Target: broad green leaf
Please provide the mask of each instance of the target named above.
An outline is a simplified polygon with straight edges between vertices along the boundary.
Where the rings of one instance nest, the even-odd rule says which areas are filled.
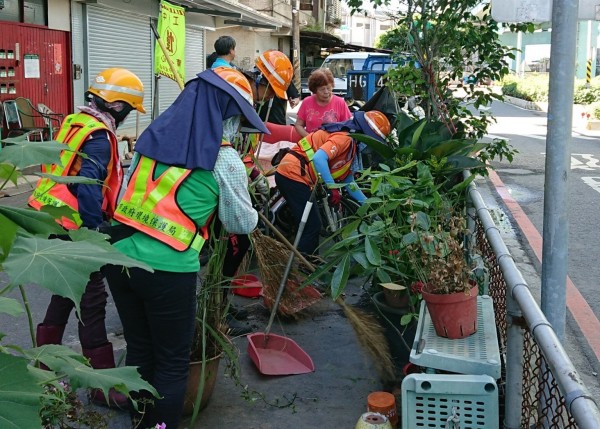
[[[394,155],[394,150],[390,146],[364,134],[353,133],[349,133],[349,136],[356,140],[366,144],[369,147],[385,158],[392,158]]]
[[[0,213],[0,229],[2,232],[0,235],[0,271],[2,271],[2,263],[5,259],[9,252],[17,232],[17,227],[14,223],[10,222],[3,222],[3,218]]]
[[[41,207],[40,211],[49,215],[50,215],[53,220],[66,218],[75,221],[76,219],[80,219],[80,217],[75,210],[67,206],[63,206],[57,207],[48,205]],[[55,224],[60,225],[56,222],[55,220]]]
[[[416,243],[418,240],[418,236],[416,232],[413,231],[406,234],[402,237],[402,244],[403,246],[407,246]]]
[[[419,126],[413,135],[411,139],[411,147],[415,148],[420,138],[421,134],[427,123],[426,121],[423,121]]]
[[[392,281],[391,277],[390,276],[386,270],[382,268],[378,268],[375,273],[376,276],[380,283],[391,283]]]
[[[401,317],[400,322],[401,326],[405,326],[409,324],[413,318],[415,316],[411,313],[407,314],[405,314]]]
[[[0,427],[4,429],[20,429],[41,428],[41,419],[39,415],[40,402],[40,398],[43,394],[43,388],[38,384],[37,380],[28,370],[28,360],[24,358],[4,353],[0,353]]]
[[[20,175],[19,171],[11,164],[4,163],[0,163],[0,189],[2,189],[5,183],[11,182],[15,185],[17,184],[17,180]]]
[[[40,177],[47,178],[57,183],[70,184],[102,184],[102,181],[86,177],[80,176],[59,176],[46,173],[39,173]]]
[[[5,139],[6,142],[13,143],[4,147],[0,153],[0,163],[8,163],[14,165],[20,170],[32,166],[43,164],[59,163],[59,155],[62,150],[68,150],[67,146],[56,141],[34,142],[30,142],[26,140],[22,141],[15,139]]]
[[[34,283],[49,290],[53,293],[71,299],[75,304],[79,313],[79,302],[89,278],[89,274],[108,264],[121,265],[127,267],[137,267],[151,271],[150,267],[126,256],[102,240],[103,235],[86,229],[70,232],[76,238],[89,237],[84,241],[71,242],[55,239],[48,240],[37,237],[17,237],[10,254],[6,259],[3,266],[9,277],[11,286]]]
[[[364,252],[352,252],[352,257],[359,265],[365,269],[370,268],[370,265]]]
[[[346,254],[336,268],[333,274],[331,282],[331,287],[332,297],[334,301],[342,294],[345,288],[349,276],[350,260],[350,255]]]
[[[381,256],[380,251],[376,244],[370,237],[366,237],[365,242],[365,252],[367,259],[369,263],[375,266],[381,266]]]
[[[111,387],[128,396],[130,391],[148,390],[156,396],[157,392],[151,385],[141,379],[135,367],[122,367],[107,369],[94,369],[89,366],[85,357],[66,346],[56,345],[46,345],[24,351],[25,356],[34,361],[41,362],[53,371],[67,376],[73,389],[84,388],[101,388],[106,396]]]
[[[4,206],[0,206],[0,228],[3,231],[12,224],[26,231],[30,234],[37,235],[64,234],[64,230],[61,226],[57,224],[54,218],[46,213],[29,208],[24,208]]]
[[[431,226],[431,222],[429,216],[423,212],[419,211],[415,214],[416,216],[415,224],[421,229],[425,231],[429,230]]]
[[[14,299],[10,298],[2,297],[0,295],[0,313],[7,314],[11,316],[17,316],[24,313],[24,309],[20,302]]]

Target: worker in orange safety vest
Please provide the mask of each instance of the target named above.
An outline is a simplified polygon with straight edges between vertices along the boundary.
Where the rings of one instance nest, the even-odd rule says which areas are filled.
[[[76,176],[96,179],[99,183],[85,184],[66,184],[58,183],[49,178],[40,179],[29,200],[29,205],[40,211],[44,206],[69,207],[73,214],[56,220],[66,229],[88,228],[95,229],[112,218],[116,205],[117,197],[123,176],[118,151],[116,130],[133,109],[143,113],[144,88],[140,78],[130,71],[122,68],[112,68],[101,71],[94,79],[85,94],[89,104],[78,108],[79,112],[66,116],[55,139],[69,147],[60,154],[60,163],[44,166],[43,171],[58,176]],[[115,364],[112,344],[108,341],[105,324],[107,295],[103,275],[99,272],[93,272],[80,301],[81,314],[78,329],[83,355],[88,358],[92,367],[99,369],[114,368]],[[60,344],[74,303],[70,299],[53,294],[42,323],[37,326],[37,345]],[[127,406],[127,397],[111,388],[107,399],[100,389],[94,389],[90,398],[99,404],[121,407]],[[78,151],[87,156],[79,156]]]

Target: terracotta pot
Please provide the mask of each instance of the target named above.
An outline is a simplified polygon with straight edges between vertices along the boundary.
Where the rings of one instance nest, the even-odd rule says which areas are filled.
[[[467,337],[476,332],[477,328],[477,302],[478,286],[474,285],[468,293],[463,292],[459,292],[448,294],[432,294],[422,289],[422,295],[426,305],[437,335],[443,337],[451,339],[459,339]]]
[[[200,386],[200,379],[202,371],[202,361],[190,362],[190,366],[183,410],[183,415],[186,416],[192,415],[196,399],[198,395],[198,390]],[[205,376],[205,382],[200,404],[200,410],[205,408],[213,392],[216,382],[218,374],[218,370],[222,354],[218,355],[218,356],[208,359],[206,363]]]

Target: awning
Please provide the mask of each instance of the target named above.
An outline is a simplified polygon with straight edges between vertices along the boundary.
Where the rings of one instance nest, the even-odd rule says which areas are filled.
[[[345,44],[343,40],[336,36],[329,33],[324,32],[308,31],[300,31],[300,42],[301,46],[305,44],[313,44],[321,46],[323,48],[328,48],[341,47]]]
[[[243,26],[270,29],[275,30],[287,25],[280,21],[269,15],[258,12],[254,9],[237,2],[225,0],[177,0],[174,2],[186,8],[186,11],[190,13],[197,13],[215,17],[215,21],[222,24],[217,26]]]
[[[341,52],[361,51],[368,52],[392,53],[391,50],[368,47],[352,44],[347,44],[340,38],[332,34],[324,32],[304,31],[300,31],[300,42],[301,46],[305,44],[315,44],[330,51]]]

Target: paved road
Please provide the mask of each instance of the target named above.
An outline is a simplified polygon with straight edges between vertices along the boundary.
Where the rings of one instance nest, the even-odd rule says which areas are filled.
[[[566,341],[570,353],[578,363],[578,369],[590,377],[585,381],[595,390],[600,393],[600,384],[596,376],[600,369],[600,321],[600,297],[598,293],[600,271],[599,254],[596,244],[600,239],[597,209],[600,198],[598,190],[600,163],[600,133],[584,129],[580,118],[574,117],[574,126],[570,174],[568,184],[569,199],[567,208],[569,220],[568,274],[571,281],[567,288],[567,299],[568,307]],[[491,135],[510,138],[511,142],[520,152],[512,163],[504,162],[493,163],[497,173],[496,185],[505,186],[506,198],[511,199],[522,212],[522,220],[514,226],[522,232],[524,246],[528,247],[540,273],[544,203],[546,113],[527,111],[508,104],[495,103],[492,109],[499,122],[489,129]]]

